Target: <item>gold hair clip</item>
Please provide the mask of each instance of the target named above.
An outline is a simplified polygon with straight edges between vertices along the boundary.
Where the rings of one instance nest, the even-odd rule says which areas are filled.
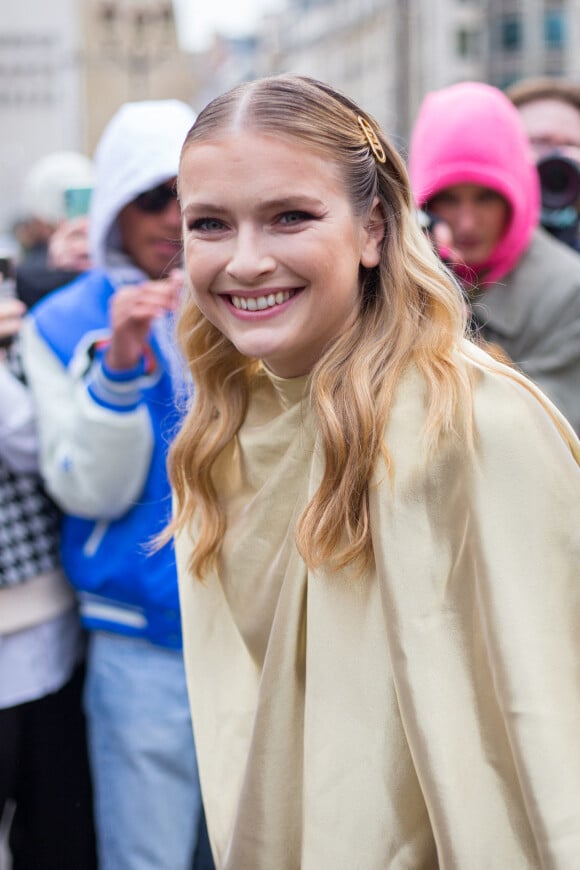
[[[357,120],[377,161],[382,164],[386,163],[386,154],[377,135],[368,121],[361,116],[357,116]]]

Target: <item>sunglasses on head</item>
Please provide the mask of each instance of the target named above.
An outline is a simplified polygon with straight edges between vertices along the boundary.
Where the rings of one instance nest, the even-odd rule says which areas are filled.
[[[165,210],[169,203],[177,200],[177,191],[174,183],[170,184],[162,184],[137,196],[132,203],[141,211],[149,213],[159,213]]]

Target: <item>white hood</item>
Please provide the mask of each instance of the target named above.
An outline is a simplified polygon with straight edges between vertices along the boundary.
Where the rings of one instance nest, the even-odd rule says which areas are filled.
[[[189,106],[177,100],[127,102],[114,115],[105,129],[95,151],[96,180],[90,206],[89,233],[91,257],[95,267],[105,269],[114,260],[119,244],[116,228],[116,219],[122,208],[142,193],[176,176],[181,148],[187,133],[195,120],[195,114]]]

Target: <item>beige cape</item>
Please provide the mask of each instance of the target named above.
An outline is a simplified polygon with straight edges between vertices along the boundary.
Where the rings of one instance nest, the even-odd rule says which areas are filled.
[[[303,380],[283,381],[264,375],[259,379],[240,438],[222,456],[214,478],[227,507],[228,527],[220,571],[201,584],[186,571],[192,543],[185,533],[177,541],[187,671],[203,794],[212,846],[219,870],[428,870],[517,870],[580,867],[580,471],[547,414],[522,386],[481,369],[475,395],[476,455],[455,440],[426,464],[421,433],[425,417],[425,389],[419,374],[411,372],[400,386],[385,436],[396,469],[392,485],[383,467],[378,468],[371,491],[372,535],[377,569],[364,576],[308,571],[293,544],[296,519],[321,480],[322,464]]]

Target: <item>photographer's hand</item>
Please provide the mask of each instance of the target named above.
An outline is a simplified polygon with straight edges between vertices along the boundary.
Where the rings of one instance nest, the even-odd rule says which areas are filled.
[[[453,235],[450,225],[431,212],[420,210],[419,219],[421,227],[430,240],[436,252],[443,261],[449,265],[455,262],[461,262],[461,258],[458,252],[453,246]]]

